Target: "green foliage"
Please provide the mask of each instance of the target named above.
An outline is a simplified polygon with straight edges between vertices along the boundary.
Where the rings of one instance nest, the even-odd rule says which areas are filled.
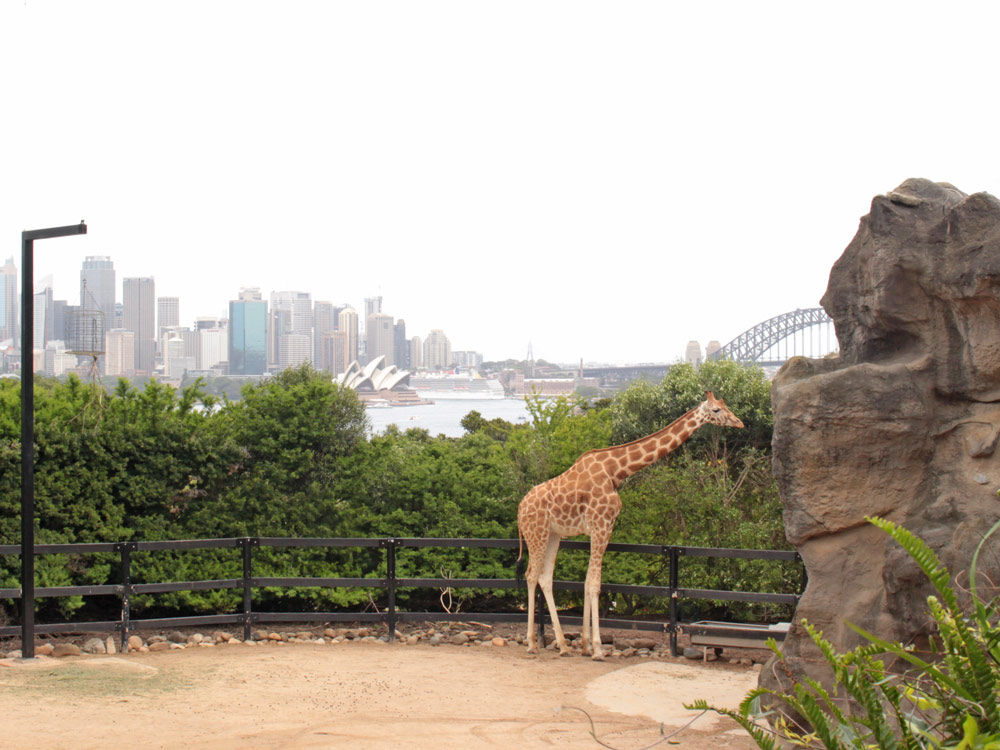
[[[578,397],[528,400],[531,423],[517,425],[471,412],[462,421],[466,434],[459,439],[394,429],[370,437],[363,405],[354,392],[332,384],[329,375],[303,367],[243,385],[239,400],[222,391],[221,403],[196,380],[179,391],[151,379],[140,387],[120,378],[110,391],[72,376],[64,382],[39,378],[36,386],[36,518],[40,543],[252,537],[516,537],[516,506],[528,488],[564,471],[585,451],[610,445],[617,424],[648,425],[650,433],[670,417],[663,409],[670,392],[677,415],[689,410],[703,398],[702,375],[681,370],[651,390],[661,394],[648,403],[641,389],[590,404]],[[783,547],[777,496],[767,470],[767,451],[704,441],[674,460],[639,473],[621,489],[625,507],[614,537],[617,542],[702,544],[706,546]],[[254,549],[254,576],[384,577],[385,551],[373,548],[271,548]],[[512,578],[516,551],[402,547],[397,554],[397,575],[401,577]],[[0,543],[18,543],[20,500],[20,393],[19,382],[0,379]],[[241,575],[239,548],[136,553],[131,560],[135,583],[224,579]],[[764,563],[685,561],[682,573],[688,586],[788,590],[798,578]],[[116,555],[50,556],[37,557],[38,585],[82,585],[116,582],[118,558]],[[383,592],[376,589],[268,588],[255,594],[255,607],[322,610],[377,601]],[[167,613],[236,611],[241,598],[234,590],[159,593],[132,598],[136,609]],[[755,372],[718,368],[703,377],[747,421],[753,414],[751,393],[765,396],[758,422],[769,425],[765,390],[759,390]],[[664,560],[637,555],[611,555],[605,560],[605,581],[659,584],[665,582]],[[510,606],[524,594],[458,588],[450,592],[452,607]],[[40,599],[40,618],[68,615],[84,603],[80,599]],[[400,606],[439,608],[438,590],[401,591]],[[587,555],[564,553],[560,555],[560,577],[582,581]],[[0,586],[17,587],[18,556],[0,556]],[[624,596],[616,604],[624,612],[655,612],[660,605]],[[689,378],[688,392],[669,384]],[[579,596],[567,593],[562,600],[579,605]]]
[[[612,442],[621,444],[650,434],[666,426],[701,403],[707,391],[713,391],[715,396],[724,400],[728,408],[744,422],[745,428],[738,430],[709,426],[703,427],[682,447],[682,451],[699,453],[707,450],[713,457],[736,453],[744,448],[769,449],[773,428],[773,417],[770,405],[770,387],[762,369],[726,360],[704,362],[698,369],[687,363],[673,365],[658,386],[639,380],[616,397],[611,410]]]
[[[982,602],[973,583],[971,612],[963,608],[950,582],[950,574],[930,547],[902,527],[881,518],[868,518],[901,545],[918,564],[938,594],[928,597],[928,610],[936,625],[935,652],[929,661],[901,643],[891,643],[852,625],[869,643],[839,654],[822,633],[804,621],[805,629],[832,670],[832,687],[808,678],[796,683],[790,693],[758,688],[750,692],[736,711],[711,708],[738,721],[764,750],[773,750],[778,740],[805,747],[832,750],[904,749],[909,750],[995,750],[1000,747],[1000,609],[996,600]],[[902,674],[888,668],[883,655],[911,668]],[[983,544],[1000,526],[1000,521],[989,530],[977,549],[971,574]],[[761,709],[765,700],[780,707],[775,715]],[[699,711],[711,707],[703,700],[688,706]],[[773,721],[774,731],[761,723],[768,717]],[[848,704],[840,695],[841,688],[851,700]],[[772,641],[771,647],[780,658],[781,653]]]

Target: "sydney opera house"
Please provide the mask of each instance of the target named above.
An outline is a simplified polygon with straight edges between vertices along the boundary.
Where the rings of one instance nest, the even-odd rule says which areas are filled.
[[[379,356],[362,368],[356,359],[349,365],[345,372],[335,376],[334,382],[342,386],[351,388],[357,392],[360,400],[370,406],[394,406],[428,404],[434,402],[423,400],[409,385],[410,372],[401,371],[394,365],[386,366],[385,356]]]

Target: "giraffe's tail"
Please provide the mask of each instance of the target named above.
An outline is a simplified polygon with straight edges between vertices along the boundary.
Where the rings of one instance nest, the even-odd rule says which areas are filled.
[[[524,580],[527,563],[523,556],[523,537],[519,527],[518,531],[519,549],[519,555],[516,562],[515,569],[515,579],[518,585],[522,584]]]

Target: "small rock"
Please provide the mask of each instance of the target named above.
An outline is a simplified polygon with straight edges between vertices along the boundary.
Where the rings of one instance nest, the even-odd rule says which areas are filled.
[[[155,643],[167,641],[165,637],[161,635],[154,635],[148,638],[147,645],[151,645]],[[132,637],[137,637],[136,635]]]
[[[172,642],[168,644],[168,650],[181,650],[186,648],[186,644],[178,643],[174,643]]]
[[[174,631],[166,636],[166,640],[173,643],[184,643],[187,641],[187,637],[179,631]]]
[[[269,635],[268,631],[261,629],[253,631],[252,638],[256,641],[265,641],[268,639]]]
[[[419,638],[415,635],[412,635],[406,639],[406,645],[415,645],[419,642]]]
[[[278,633],[274,632],[267,635],[267,640],[274,641],[280,641],[284,640],[283,636]]]
[[[102,639],[94,637],[86,640],[83,645],[81,650],[85,653],[92,654],[106,654],[106,649],[105,644]]]
[[[632,641],[631,645],[635,648],[640,650],[644,649],[651,650],[655,649],[657,645],[657,641],[651,638],[637,638]]]
[[[66,643],[59,643],[54,646],[52,654],[50,654],[54,657],[78,656],[81,655],[81,649],[74,644]]]
[[[44,643],[35,647],[35,655],[42,655],[46,656],[51,655],[54,649],[54,645],[51,643]]]
[[[146,645],[142,645],[137,649],[139,653],[140,653],[144,654],[149,653],[150,649]]]
[[[140,649],[144,645],[141,636],[133,635],[128,638],[127,644],[130,651]]]
[[[6,658],[14,659],[18,659],[22,657],[22,653],[21,650],[15,650],[6,654]]]
[[[490,642],[493,646],[500,647],[506,646],[506,642],[503,638],[499,637],[494,637]]]
[[[202,643],[205,639],[204,635],[200,633],[194,633],[186,638],[186,643],[197,645]]]
[[[323,635],[328,638],[332,639],[338,636],[335,630],[328,628],[323,631]]]
[[[116,644],[114,638],[110,636],[108,636],[105,641],[105,648],[107,654],[117,654],[117,649]]]
[[[149,644],[148,648],[149,652],[155,652],[166,651],[170,649],[174,645],[167,641],[157,641]]]
[[[632,647],[628,647],[622,651],[622,657],[629,657],[633,656],[637,654],[637,649]]]
[[[429,639],[430,645],[434,646],[438,646],[441,642],[441,636],[434,634]]]
[[[683,657],[694,660],[695,659],[703,659],[703,652],[699,649],[688,646],[683,649]]]
[[[222,643],[230,641],[233,637],[233,634],[223,631],[216,631],[212,633],[212,638],[218,643]]]
[[[740,659],[740,664],[744,666],[750,666],[753,664],[753,660],[749,658],[745,657]]]
[[[256,646],[258,645],[257,641],[255,641],[251,639],[243,642],[245,646]]]
[[[454,636],[450,639],[450,642],[455,645],[461,645],[469,642],[469,637],[463,633],[459,633]]]
[[[302,631],[297,634],[298,638],[304,641],[308,642],[314,640],[315,636],[312,632],[308,631]]]

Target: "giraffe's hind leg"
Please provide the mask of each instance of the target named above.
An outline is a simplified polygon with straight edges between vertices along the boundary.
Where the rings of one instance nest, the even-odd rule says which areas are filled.
[[[553,594],[554,567],[560,541],[559,534],[550,533],[545,549],[543,566],[539,578],[539,583],[547,604],[557,645],[561,656],[569,656],[571,652],[567,644],[558,616]]]

